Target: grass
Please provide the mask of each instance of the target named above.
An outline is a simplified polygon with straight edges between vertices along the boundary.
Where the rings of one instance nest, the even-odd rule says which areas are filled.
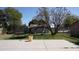
[[[12,35],[13,34],[6,35],[8,34],[0,34],[0,40],[6,39],[11,37]]]
[[[3,34],[1,35],[0,36],[0,40],[14,40],[19,39],[17,40],[27,39],[28,38],[28,34],[19,35],[9,34]]]
[[[73,37],[69,37],[71,38],[67,40],[77,45],[79,45],[79,38]]]
[[[22,40],[23,39],[27,39],[28,38],[28,34],[24,34],[20,35],[13,35],[10,37],[6,39],[14,39],[12,40],[16,39],[15,40],[17,39]]]
[[[47,39],[52,40],[57,40],[61,39],[69,41],[77,45],[79,45],[79,38],[73,37],[72,38],[69,34],[65,33],[58,33],[55,35],[48,34],[44,35],[33,35],[35,40],[37,39],[38,40],[42,39],[45,40],[43,39],[47,40],[45,39],[49,40]]]
[[[69,35],[68,35],[64,33],[57,33],[56,35],[46,34],[34,34],[33,37],[35,40],[38,39],[68,39]],[[0,38],[3,39],[28,39],[28,34],[18,35],[9,35],[5,34],[7,35],[0,35]]]
[[[34,39],[68,39],[68,37],[70,36],[65,33],[58,33],[55,35],[48,34],[42,35],[33,35],[34,37]]]
[[[71,36],[66,33],[57,33],[56,35],[46,34],[37,34],[33,35],[33,39],[36,40],[57,40],[62,39],[63,40],[67,40],[78,45],[79,45],[79,38],[71,37],[69,37]],[[19,40],[28,39],[28,34],[19,35],[15,35],[9,34],[11,35],[4,34],[6,35],[0,35],[0,39],[9,40],[13,39],[11,40],[17,40],[18,39]]]
[[[33,37],[35,39],[76,39],[78,38],[71,37],[66,33],[57,33],[56,35],[46,34],[34,34]],[[3,39],[25,39],[26,38],[27,39],[28,38],[28,34],[16,35],[9,35],[5,34],[7,35],[0,35],[0,38]]]

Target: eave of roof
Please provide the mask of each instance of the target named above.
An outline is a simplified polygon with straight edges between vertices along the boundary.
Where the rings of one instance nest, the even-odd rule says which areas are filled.
[[[76,24],[78,21],[79,23],[79,20],[76,21],[72,24],[70,25],[72,26]]]

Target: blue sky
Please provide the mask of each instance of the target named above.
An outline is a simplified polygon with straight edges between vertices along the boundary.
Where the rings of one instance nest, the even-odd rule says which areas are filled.
[[[28,24],[32,19],[35,15],[36,16],[38,9],[38,7],[17,7],[15,8],[21,12],[23,16],[21,20],[22,20],[22,23],[28,25]],[[71,12],[73,14],[79,16],[79,7],[68,7],[68,8]],[[6,7],[0,7],[0,9],[4,9]]]
[[[22,23],[28,25],[28,24],[32,19],[35,15],[36,16],[38,8],[34,7],[18,7],[20,8],[15,8],[17,9],[21,12],[23,16],[22,19]]]

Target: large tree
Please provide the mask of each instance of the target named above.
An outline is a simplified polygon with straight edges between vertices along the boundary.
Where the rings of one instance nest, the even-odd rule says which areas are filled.
[[[47,26],[53,36],[53,30],[52,30],[50,25],[49,22],[50,20],[49,9],[45,7],[41,7],[40,9],[39,7],[38,16],[37,14],[36,19],[40,20],[40,19],[44,21],[45,24],[47,24]]]
[[[4,13],[3,10],[0,10],[0,25],[2,25],[2,20],[5,18],[3,17]]]
[[[21,22],[21,19],[22,15],[19,11],[14,8],[10,7],[6,8],[4,10],[7,15],[9,15],[9,23],[11,24],[15,24],[17,25],[20,24],[18,25],[22,24],[17,22]]]
[[[55,33],[59,32],[58,31],[58,28],[62,25],[64,20],[70,15],[70,12],[67,8],[63,7],[55,7],[51,9],[51,15],[50,13],[51,18],[51,22],[54,23],[55,27]]]
[[[69,16],[65,19],[63,24],[65,28],[69,29],[69,28],[72,24],[78,20],[78,17],[74,15],[71,15]]]
[[[0,10],[0,24],[2,28],[3,28],[2,33],[6,33],[7,31],[7,17],[4,11],[2,10]]]
[[[4,10],[7,15],[9,15],[8,19],[8,23],[11,28],[13,31],[14,33],[15,31],[15,30],[17,27],[18,26],[22,25],[21,24],[21,19],[22,15],[19,11],[14,8],[10,7],[6,8]]]
[[[47,25],[48,29],[50,30],[51,34],[54,34],[58,32],[58,30],[59,26],[63,23],[64,19],[69,15],[70,15],[70,12],[67,8],[63,7],[57,7],[51,8],[41,7],[40,9],[39,7],[39,12],[37,16],[36,15],[36,19],[40,20],[38,19],[40,19],[44,20]],[[54,29],[53,31],[51,27],[52,27],[51,23],[52,24],[54,25]]]

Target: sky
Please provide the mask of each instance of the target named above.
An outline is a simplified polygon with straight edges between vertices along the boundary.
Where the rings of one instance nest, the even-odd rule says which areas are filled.
[[[24,24],[28,25],[28,24],[32,19],[33,17],[37,15],[38,7],[15,7],[15,9],[17,9],[21,14],[22,12],[22,16],[23,14],[21,21],[22,19],[22,24]],[[68,7],[68,8],[71,12],[73,14],[79,16],[79,7]],[[6,7],[0,7],[0,9],[4,9]]]

